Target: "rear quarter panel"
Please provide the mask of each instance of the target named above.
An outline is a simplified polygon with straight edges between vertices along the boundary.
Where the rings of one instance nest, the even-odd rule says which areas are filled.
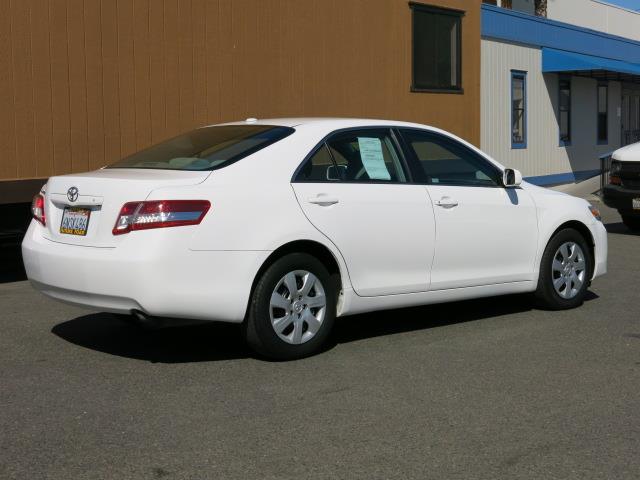
[[[290,182],[292,175],[305,155],[314,147],[322,135],[290,136],[291,141],[280,142],[222,169],[213,171],[212,175],[202,184],[185,188],[162,188],[152,191],[147,199],[205,199],[211,201],[211,208],[190,239],[188,248],[193,251],[262,251],[271,252],[288,243],[300,240],[309,240],[322,244],[330,250],[338,263],[343,277],[343,285],[349,286],[348,272],[343,258],[335,245],[309,222],[298,204]]]

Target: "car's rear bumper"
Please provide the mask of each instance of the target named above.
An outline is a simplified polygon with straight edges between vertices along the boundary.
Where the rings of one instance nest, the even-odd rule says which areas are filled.
[[[26,272],[34,287],[49,296],[61,301],[100,310],[122,313],[138,310],[148,315],[234,322],[241,322],[244,317],[254,276],[270,252],[264,251],[192,251],[187,248],[178,227],[159,235],[159,231],[133,232],[128,240],[115,248],[101,248],[63,244],[42,238],[40,226],[32,223],[23,241],[22,248]]]
[[[635,215],[640,216],[640,210],[634,210],[632,206],[632,200],[636,198],[640,198],[640,190],[636,189],[630,189],[620,186],[608,185],[603,188],[603,200],[606,205],[622,212],[626,215]]]

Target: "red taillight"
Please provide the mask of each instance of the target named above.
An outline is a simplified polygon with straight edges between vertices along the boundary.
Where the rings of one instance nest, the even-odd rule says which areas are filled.
[[[44,226],[46,226],[45,205],[45,200],[43,194],[38,194],[33,197],[31,208],[33,218]]]
[[[615,175],[611,175],[609,179],[609,183],[612,185],[620,185],[622,184],[621,179],[619,176]]]
[[[210,202],[205,200],[161,200],[157,201],[128,202],[122,208],[112,232],[115,236],[137,230],[193,225],[199,224],[202,220],[210,207]]]

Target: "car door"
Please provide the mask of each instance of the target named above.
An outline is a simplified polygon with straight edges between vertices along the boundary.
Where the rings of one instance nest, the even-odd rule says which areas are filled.
[[[436,223],[435,255],[431,271],[431,290],[436,290],[496,284],[532,280],[538,233],[536,208],[531,196],[522,188],[506,188],[502,186],[502,171],[487,159],[459,141],[435,132],[417,129],[402,129],[401,135],[408,157],[421,176],[432,200]]]
[[[369,128],[336,132],[316,148],[300,167],[292,183],[298,202],[310,222],[336,245],[345,260],[353,288],[358,295],[365,296],[387,295],[426,291],[429,287],[429,272],[433,256],[435,236],[433,211],[423,186],[410,184],[400,149],[390,129],[382,128]]]

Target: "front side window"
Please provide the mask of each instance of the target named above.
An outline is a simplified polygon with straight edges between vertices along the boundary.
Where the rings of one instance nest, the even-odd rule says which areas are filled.
[[[434,185],[447,185],[493,187],[501,185],[499,170],[467,147],[453,140],[432,132],[404,128],[401,132],[403,140],[418,163],[427,183]]]
[[[599,144],[608,144],[608,86],[605,84],[598,84],[597,97],[598,110],[597,113],[597,140]]]
[[[571,82],[570,77],[561,77],[559,80],[559,113],[558,117],[559,125],[560,141],[561,145],[568,145],[571,141]]]
[[[464,12],[414,3],[409,3],[412,10],[413,43],[412,60],[413,70],[412,91],[461,91],[461,20]]]
[[[512,71],[511,76],[511,138],[512,148],[526,148],[526,110],[527,106],[526,101],[526,72]]]
[[[256,152],[286,137],[294,132],[294,128],[266,125],[225,125],[203,127],[173,138],[136,153],[109,166],[106,168],[131,168],[181,170],[193,170],[198,171],[219,169]]]

